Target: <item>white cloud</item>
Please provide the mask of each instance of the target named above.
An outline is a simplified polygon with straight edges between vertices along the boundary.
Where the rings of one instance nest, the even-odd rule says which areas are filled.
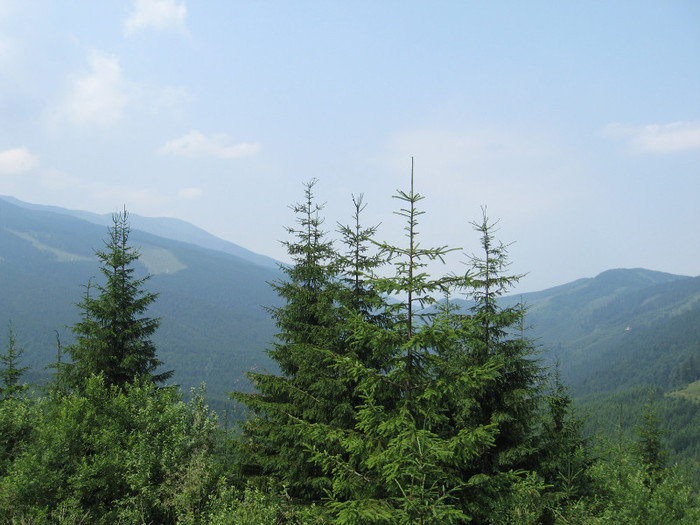
[[[71,92],[58,113],[77,125],[91,124],[108,125],[113,124],[121,119],[129,99],[127,92],[129,87],[123,78],[120,66],[116,58],[110,55],[95,50],[89,57],[90,70],[83,76],[76,79],[73,84]]]
[[[126,35],[129,36],[140,30],[151,28],[158,30],[171,29],[184,30],[184,23],[186,15],[186,8],[184,0],[180,3],[175,0],[135,0],[134,5],[134,9],[124,23],[124,30]]]
[[[260,147],[259,143],[254,143],[244,142],[236,144],[230,144],[230,139],[225,135],[217,135],[212,137],[208,137],[197,131],[191,131],[191,132],[179,138],[170,141],[157,150],[157,153],[163,155],[173,155],[189,157],[216,157],[224,159],[233,159],[253,155],[259,151]]]
[[[611,123],[605,126],[602,131],[602,135],[609,138],[625,140],[633,151],[639,153],[656,153],[663,154],[700,149],[700,122],[689,122],[685,121],[661,125],[657,124],[651,124],[639,126]]]
[[[182,199],[188,200],[197,198],[202,196],[203,192],[200,188],[192,187],[187,188],[183,188],[178,191],[178,197]]]
[[[38,158],[30,153],[26,148],[15,148],[0,152],[0,174],[20,174],[34,169],[38,164]]]

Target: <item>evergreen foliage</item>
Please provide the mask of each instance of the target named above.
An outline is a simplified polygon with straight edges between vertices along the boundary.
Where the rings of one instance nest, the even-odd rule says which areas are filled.
[[[548,501],[548,507],[543,513],[543,522],[552,524],[555,520],[551,510],[558,508],[571,509],[582,497],[591,495],[592,487],[589,470],[593,462],[591,457],[589,440],[583,437],[583,419],[577,416],[567,387],[562,382],[557,362],[549,386],[544,398],[544,405],[541,415],[541,433],[537,444],[538,450],[533,468],[547,481],[548,485],[542,494]]]
[[[630,450],[634,445],[628,441],[621,440],[613,446],[607,445],[600,447],[596,452],[599,457],[588,470],[590,476],[592,490],[590,496],[571,501],[568,505],[552,508],[556,523],[569,524],[593,525],[612,524],[620,525],[695,524],[700,522],[700,499],[683,470],[675,466],[663,470],[655,480],[650,479],[647,468]]]
[[[469,367],[491,365],[497,368],[498,375],[472,396],[473,409],[470,415],[474,424],[495,424],[498,430],[493,446],[481,452],[476,460],[461,474],[468,479],[478,476],[481,481],[474,488],[471,497],[479,503],[474,517],[477,522],[488,522],[491,503],[499,501],[499,493],[512,484],[513,473],[523,473],[532,468],[539,438],[537,420],[542,397],[540,389],[544,374],[535,357],[535,346],[524,334],[526,308],[520,302],[505,307],[499,304],[499,298],[523,276],[509,274],[508,246],[495,239],[498,224],[490,221],[483,207],[482,220],[470,224],[480,236],[481,252],[469,256],[470,269],[460,286],[461,290],[472,303],[468,320],[467,344],[469,349]],[[518,484],[527,476],[519,478]]]
[[[235,393],[234,397],[246,405],[252,413],[243,430],[242,452],[254,472],[271,474],[288,486],[291,495],[307,500],[320,498],[331,482],[309,459],[297,421],[304,420],[346,426],[351,423],[346,390],[338,380],[329,360],[319,349],[333,348],[340,353],[344,352],[339,319],[343,314],[338,304],[338,263],[333,245],[323,230],[322,205],[317,203],[313,191],[316,183],[315,179],[305,185],[304,200],[290,208],[297,215],[297,226],[286,228],[293,240],[284,242],[293,264],[282,268],[288,280],[271,283],[274,289],[285,302],[282,306],[269,310],[278,328],[277,341],[268,353],[280,368],[281,375],[258,372],[247,374],[259,393]]]
[[[646,407],[633,415],[620,413],[618,442],[608,446],[582,437],[583,420],[578,417],[557,366],[548,379],[537,360],[534,343],[525,336],[525,306],[501,301],[502,294],[521,276],[508,274],[507,246],[495,240],[495,226],[484,213],[481,221],[471,224],[481,235],[481,252],[471,256],[468,273],[434,278],[428,272],[428,264],[443,259],[450,247],[424,248],[419,241],[420,196],[412,187],[395,195],[406,231],[403,244],[374,241],[378,228],[362,226],[363,197],[353,198],[354,212],[350,226],[339,225],[340,252],[322,229],[324,208],[314,200],[315,179],[305,186],[304,201],[292,207],[297,219],[286,245],[294,264],[282,268],[286,279],[271,283],[284,304],[269,309],[280,333],[269,353],[279,367],[278,373],[251,372],[257,392],[233,394],[248,409],[248,419],[232,443],[196,391],[186,404],[177,388],[155,386],[168,375],[154,372],[159,364],[150,338],[159,321],[143,316],[155,297],[132,272],[139,254],[128,246],[127,213],[116,215],[106,250],[99,252],[105,284],[86,286],[76,343],[68,348],[73,363],[65,363],[58,335],[54,382],[41,394],[21,396],[19,356],[12,324],[7,349],[1,357],[3,397],[0,406],[0,522],[35,524],[115,523],[212,524],[505,524],[694,524],[700,522],[697,488],[678,465],[667,466],[663,429],[670,416],[693,428],[697,404],[649,391]],[[459,310],[452,297],[457,291],[467,295],[469,310]],[[625,438],[622,420],[638,429],[635,442]],[[683,377],[693,377],[693,360],[683,364]],[[644,391],[629,398],[641,407]]]
[[[405,246],[377,243],[381,251],[391,262],[396,274],[388,277],[371,276],[370,287],[394,299],[381,305],[387,322],[380,326],[354,312],[348,320],[352,345],[372,348],[378,367],[346,356],[334,356],[335,366],[341,374],[357,382],[362,401],[356,408],[358,421],[354,429],[336,429],[320,425],[306,425],[315,461],[334,476],[330,507],[338,523],[362,523],[372,519],[377,523],[460,523],[468,517],[458,495],[468,481],[459,477],[459,467],[494,442],[495,425],[452,425],[449,418],[465,417],[472,393],[496,374],[493,366],[462,368],[460,338],[462,327],[443,311],[428,313],[425,308],[435,303],[434,294],[448,291],[454,278],[432,279],[424,269],[429,261],[441,260],[450,249],[446,247],[422,248],[418,240],[419,211],[417,204],[423,197],[413,190],[413,180],[409,192],[399,191],[396,196],[403,207],[396,213],[405,219]],[[339,446],[344,454],[328,454]]]
[[[10,413],[19,419],[12,430],[20,445],[9,449],[11,460],[4,462],[0,480],[0,522],[58,523],[85,522],[99,524],[130,523],[174,523],[189,515],[197,515],[205,508],[209,494],[216,486],[221,471],[213,453],[216,442],[216,421],[208,412],[200,394],[187,404],[182,402],[180,394],[172,388],[157,388],[150,382],[126,384],[123,388],[106,385],[102,375],[93,375],[86,382],[81,392],[72,392],[60,397],[41,398],[10,407],[2,406],[0,417],[4,423]],[[2,436],[9,432],[3,427]]]
[[[23,367],[19,366],[24,349],[17,347],[16,336],[12,323],[10,323],[8,329],[8,341],[4,352],[0,354],[0,399],[8,400],[15,397],[26,390],[26,385],[20,384],[20,380],[23,374],[29,367]]]
[[[339,229],[348,250],[344,256],[334,256],[332,245],[320,242],[319,222],[308,185],[305,202],[293,209],[301,213],[300,230],[293,230],[300,243],[287,245],[291,254],[303,254],[287,272],[290,281],[274,285],[287,301],[286,307],[274,311],[283,342],[270,353],[280,365],[281,376],[253,374],[259,394],[236,394],[257,415],[244,425],[244,450],[263,448],[276,465],[258,460],[262,470],[288,487],[309,486],[311,466],[323,492],[293,492],[307,504],[323,502],[337,523],[461,523],[469,519],[486,522],[494,512],[510,512],[502,494],[519,486],[538,485],[525,471],[534,456],[540,366],[532,359],[533,345],[516,331],[525,311],[520,305],[501,309],[495,301],[520,276],[507,276],[506,246],[494,242],[488,218],[476,226],[482,237],[484,258],[472,258],[473,275],[432,278],[426,270],[428,263],[443,260],[450,247],[425,248],[419,243],[420,194],[414,191],[412,177],[410,190],[396,193],[401,208],[395,213],[405,220],[405,245],[374,242],[380,254],[364,258],[366,243],[377,231],[360,227],[361,199],[355,199],[355,226]],[[454,310],[449,303],[437,305],[437,298],[457,287],[477,300],[470,316]],[[375,269],[386,259],[394,270],[394,275],[382,276]],[[336,410],[319,417],[318,409],[333,405]],[[312,314],[319,301],[326,317]],[[301,279],[305,275],[324,276],[314,281]]]
[[[156,349],[150,338],[159,327],[159,319],[142,316],[157,298],[157,294],[145,291],[143,287],[149,276],[137,279],[134,275],[134,265],[140,254],[128,244],[130,229],[128,221],[128,214],[125,210],[113,215],[113,223],[104,249],[94,252],[101,263],[100,269],[105,284],[93,284],[90,280],[86,286],[82,301],[77,305],[81,311],[81,319],[73,328],[77,341],[66,349],[73,361],[69,367],[69,377],[73,386],[79,388],[92,375],[103,374],[106,385],[123,386],[134,381],[148,379],[158,382],[166,381],[173,372],[155,372],[162,363],[156,356]]]
[[[638,437],[635,448],[650,478],[655,480],[659,477],[664,466],[667,453],[662,442],[663,432],[659,427],[659,423],[654,406],[654,400],[655,394],[652,388],[649,390],[648,401],[644,408],[641,418],[641,422],[637,429],[637,433]]]

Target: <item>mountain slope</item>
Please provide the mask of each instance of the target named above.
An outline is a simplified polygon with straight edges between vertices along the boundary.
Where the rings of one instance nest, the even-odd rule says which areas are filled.
[[[533,325],[529,335],[540,343],[545,364],[559,360],[563,375],[575,396],[616,391],[644,384],[654,384],[664,389],[678,388],[700,377],[694,357],[700,357],[700,277],[687,277],[641,269],[618,269],[539,292],[502,298],[505,304],[523,300],[529,307],[528,324]],[[134,228],[131,239],[142,254],[138,271],[153,275],[148,288],[160,294],[150,314],[163,318],[156,339],[160,357],[176,374],[176,380],[187,388],[206,381],[212,397],[223,398],[223,392],[242,386],[244,370],[257,366],[272,367],[264,352],[273,337],[275,327],[264,307],[278,305],[280,300],[266,283],[282,278],[280,271],[267,263],[257,264],[249,253],[244,257],[146,233]],[[79,311],[74,307],[89,279],[99,275],[94,249],[101,248],[108,229],[96,221],[108,222],[106,217],[45,207],[12,204],[8,199],[0,199],[0,324],[13,320],[20,344],[26,347],[25,361],[32,366],[29,378],[40,379],[48,373],[42,368],[56,358],[56,331],[64,345],[72,341],[68,327],[76,321]],[[176,236],[189,227],[166,220],[162,223],[177,226],[169,235]]]
[[[693,391],[692,382],[700,378],[700,277],[682,277],[639,269],[608,271],[592,279],[583,279],[558,288],[522,297],[530,306],[529,321],[534,324],[531,335],[538,338],[543,350],[542,358],[547,364],[559,359],[562,374],[571,389],[578,412],[585,417],[587,432],[616,440],[620,431],[625,438],[635,440],[642,413],[651,393],[671,463],[680,461],[692,471],[696,484],[700,482],[700,405],[688,395],[670,396],[669,390]]]
[[[130,222],[133,230],[140,230],[160,237],[196,245],[205,248],[230,254],[271,269],[276,269],[279,263],[273,259],[250,251],[242,247],[219,238],[196,226],[176,218],[146,217],[130,213]],[[111,226],[111,214],[102,215],[78,210],[70,210],[53,206],[46,206],[27,203],[9,196],[0,195],[0,199],[16,206],[30,210],[52,212],[58,214],[71,216],[92,223],[106,227]]]
[[[611,270],[591,279],[580,280],[563,287],[522,297],[530,307],[527,321],[533,325],[532,335],[538,339],[548,357],[559,359],[562,371],[575,394],[580,395],[593,391],[610,390],[628,385],[631,377],[637,377],[636,381],[654,382],[661,381],[660,365],[664,360],[670,363],[683,361],[692,346],[700,341],[700,333],[677,329],[686,324],[691,327],[700,312],[700,277],[692,278],[639,269],[627,270]],[[651,349],[654,344],[659,345],[660,337],[668,343],[664,352],[655,354]],[[664,380],[659,386],[669,386],[668,380]]]
[[[274,326],[264,308],[280,302],[267,283],[281,277],[278,271],[229,254],[133,230],[129,241],[143,253],[136,270],[140,275],[153,274],[147,288],[160,294],[149,315],[162,317],[161,326],[154,339],[165,368],[175,370],[174,380],[187,389],[205,382],[212,399],[223,399],[223,392],[244,386],[243,373],[253,366],[272,366],[264,351],[273,337]],[[101,248],[108,229],[70,215],[44,210],[30,210],[0,199],[0,322],[13,321],[19,344],[25,348],[24,361],[32,367],[27,376],[29,380],[39,381],[46,377],[45,365],[56,359],[56,332],[64,346],[72,341],[69,328],[78,318],[79,312],[75,306],[89,280],[100,274],[93,249]]]

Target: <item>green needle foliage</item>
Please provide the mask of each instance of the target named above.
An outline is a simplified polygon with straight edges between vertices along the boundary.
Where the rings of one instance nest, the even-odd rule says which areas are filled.
[[[292,240],[284,243],[294,264],[281,267],[287,277],[286,281],[272,283],[273,287],[286,302],[283,306],[269,310],[279,329],[277,341],[268,353],[280,368],[281,375],[259,372],[247,374],[258,390],[256,394],[234,393],[234,398],[245,404],[252,414],[244,426],[241,452],[245,463],[244,469],[254,474],[269,474],[283,482],[293,496],[305,500],[319,499],[330,484],[326,475],[309,461],[309,455],[302,445],[303,440],[297,420],[302,420],[343,426],[348,424],[348,395],[331,366],[331,362],[320,349],[334,348],[339,353],[343,352],[340,320],[344,314],[338,305],[338,267],[335,251],[322,228],[322,205],[317,204],[313,191],[317,180],[313,180],[305,186],[304,200],[291,208],[297,216],[297,226],[287,228]]]
[[[140,254],[128,243],[130,232],[128,214],[125,210],[113,215],[113,225],[109,230],[109,236],[105,244],[105,249],[95,252],[101,264],[100,269],[105,284],[88,282],[81,302],[77,305],[81,311],[81,319],[73,328],[77,341],[66,349],[73,362],[69,367],[68,374],[73,387],[78,388],[92,375],[103,374],[106,385],[123,386],[136,380],[152,380],[157,383],[168,379],[173,372],[155,372],[162,363],[156,356],[156,349],[150,338],[159,327],[159,319],[143,316],[148,308],[157,298],[157,294],[145,291],[144,285],[150,276],[139,278],[134,277],[134,265]]]
[[[427,313],[424,309],[435,302],[433,295],[449,289],[452,278],[431,279],[425,270],[428,262],[443,259],[449,248],[422,248],[418,241],[418,218],[422,213],[416,205],[423,197],[414,191],[411,184],[411,190],[396,194],[402,207],[397,214],[406,220],[406,246],[378,243],[381,253],[391,261],[396,274],[388,277],[371,276],[369,285],[380,293],[395,298],[381,306],[386,321],[380,326],[354,312],[347,321],[352,345],[373,350],[376,366],[346,356],[335,356],[335,366],[341,375],[357,383],[362,402],[355,407],[357,422],[353,429],[333,429],[326,426],[308,424],[309,447],[315,452],[314,461],[333,475],[333,489],[329,494],[329,507],[338,523],[459,523],[467,518],[458,496],[466,481],[458,476],[458,466],[492,443],[495,426],[456,427],[449,424],[450,408],[456,408],[455,398],[469,399],[473,389],[495,374],[493,367],[457,371],[461,326],[453,324],[443,312]],[[328,452],[339,447],[344,451],[341,455]]]
[[[249,373],[257,391],[232,395],[246,406],[249,417],[232,443],[196,392],[186,404],[177,388],[155,386],[170,375],[160,372],[151,338],[159,323],[145,314],[157,295],[144,290],[146,279],[134,276],[138,253],[128,245],[129,229],[126,212],[116,215],[104,250],[98,252],[103,280],[85,287],[76,342],[67,349],[73,362],[65,362],[58,337],[54,383],[35,395],[22,395],[20,356],[12,324],[8,344],[0,359],[0,523],[315,524],[617,524],[700,523],[700,501],[688,478],[678,466],[667,467],[662,435],[652,393],[639,421],[637,440],[591,451],[557,368],[549,378],[539,365],[533,343],[525,335],[525,306],[502,306],[501,296],[522,276],[509,274],[507,246],[495,240],[496,226],[483,211],[482,220],[471,224],[480,234],[481,250],[470,258],[467,274],[432,277],[427,269],[450,253],[449,247],[424,248],[419,241],[422,196],[414,190],[412,176],[410,189],[395,194],[406,236],[397,244],[374,241],[378,228],[362,226],[363,197],[355,198],[351,225],[338,225],[339,243],[334,244],[323,229],[323,208],[314,197],[315,179],[305,186],[304,201],[292,207],[297,220],[286,246],[293,263],[282,268],[286,278],[271,284],[285,304],[269,310],[280,331],[269,352],[279,370]],[[460,310],[450,298],[463,293],[469,306]]]
[[[533,453],[541,371],[533,357],[533,345],[517,331],[525,314],[522,306],[500,309],[496,299],[520,277],[504,275],[507,259],[505,246],[494,242],[487,218],[476,227],[482,234],[484,257],[472,259],[472,274],[434,278],[427,272],[428,264],[442,260],[452,250],[447,247],[425,248],[419,243],[420,194],[414,191],[412,176],[410,190],[396,193],[401,208],[395,213],[404,220],[405,244],[375,243],[376,228],[363,228],[359,218],[364,206],[361,198],[355,200],[354,225],[339,227],[346,250],[339,256],[321,230],[320,208],[313,201],[313,182],[307,185],[304,203],[294,207],[300,228],[289,229],[296,241],[287,245],[295,265],[285,269],[288,281],[272,284],[287,304],[271,312],[280,328],[279,342],[269,353],[280,366],[281,374],[251,374],[258,393],[234,395],[253,412],[245,425],[240,443],[251,474],[270,476],[289,489],[289,493],[305,504],[316,503],[319,514],[338,523],[462,523],[472,519],[485,522],[495,513],[506,516],[515,502],[502,494],[526,494],[543,487],[526,469]],[[439,296],[448,296],[456,288],[469,294],[476,301],[471,313],[459,312],[448,302],[438,303]],[[381,268],[386,261],[394,271],[392,276]],[[379,253],[370,256],[372,244]]]
[[[648,395],[648,400],[643,410],[641,418],[641,422],[637,429],[637,439],[635,448],[637,453],[646,469],[647,473],[652,481],[657,482],[661,477],[667,455],[667,451],[664,446],[663,439],[664,432],[660,428],[657,414],[654,405],[654,398],[656,394],[655,389],[650,389]]]
[[[209,494],[216,486],[220,469],[213,453],[216,435],[216,421],[208,412],[200,394],[190,402],[184,403],[179,392],[172,388],[156,388],[150,380],[142,384],[130,383],[122,387],[106,386],[102,375],[89,377],[81,392],[70,392],[60,397],[40,398],[23,408],[18,405],[0,408],[0,421],[11,414],[22,419],[22,425],[33,429],[29,433],[15,422],[15,437],[22,436],[22,445],[10,451],[12,461],[5,465],[0,477],[0,523],[88,523],[103,524],[126,523],[195,523],[184,518],[203,512]]]
[[[30,367],[23,367],[19,366],[20,361],[24,350],[17,347],[16,336],[13,325],[10,322],[8,330],[8,342],[4,352],[0,354],[0,398],[5,400],[14,398],[26,390],[26,385],[20,383],[21,376]]]
[[[498,430],[492,447],[481,452],[478,458],[463,471],[462,475],[468,479],[480,480],[469,488],[469,499],[476,502],[473,518],[478,522],[487,522],[489,514],[496,512],[493,502],[503,501],[502,495],[513,484],[513,473],[524,473],[532,467],[538,439],[538,412],[542,397],[540,389],[545,374],[535,358],[534,343],[524,336],[523,330],[526,308],[521,304],[505,307],[499,305],[498,299],[523,277],[509,274],[508,246],[495,239],[498,224],[490,221],[483,207],[481,221],[470,223],[480,235],[481,251],[469,257],[470,269],[458,288],[473,302],[467,322],[469,329],[464,343],[468,348],[468,366],[475,367],[490,365],[496,367],[498,372],[495,378],[487,383],[472,396],[473,409],[469,416],[473,424],[494,424]]]

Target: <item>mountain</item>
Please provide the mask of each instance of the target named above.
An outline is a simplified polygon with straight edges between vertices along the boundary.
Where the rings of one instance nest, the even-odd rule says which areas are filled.
[[[136,270],[139,275],[152,274],[147,288],[160,294],[148,315],[162,317],[161,325],[154,340],[166,369],[175,369],[174,380],[186,389],[206,383],[210,399],[222,402],[226,391],[245,387],[244,372],[253,367],[272,367],[264,351],[273,338],[274,325],[265,309],[280,302],[267,283],[281,278],[281,271],[240,256],[154,235],[134,228],[129,241],[142,253]],[[69,328],[78,320],[79,312],[75,306],[89,280],[100,273],[94,249],[102,248],[107,228],[69,213],[19,206],[0,198],[0,323],[12,322],[20,345],[25,349],[23,362],[32,367],[26,379],[39,382],[47,376],[46,365],[56,359],[58,334],[63,347],[73,341]]]
[[[277,269],[279,262],[269,257],[255,253],[235,244],[219,238],[194,225],[176,218],[146,217],[130,213],[129,216],[132,229],[139,230],[168,239],[175,240],[226,253],[272,269]],[[64,209],[59,207],[32,204],[21,201],[10,196],[4,196],[0,195],[0,199],[29,210],[53,212],[59,214],[72,216],[101,226],[108,227],[112,225],[111,214],[97,214],[85,211]]]
[[[520,301],[528,305],[529,336],[537,340],[544,364],[559,361],[562,374],[576,399],[598,399],[650,384],[665,392],[684,389],[700,376],[700,279],[636,268],[611,270],[543,291],[502,298],[504,305]],[[187,389],[206,382],[210,398],[222,404],[225,392],[246,387],[244,372],[253,367],[274,368],[264,351],[273,339],[275,328],[265,307],[281,304],[267,283],[283,278],[273,261],[216,238],[183,221],[132,216],[132,242],[142,253],[137,271],[152,274],[148,289],[160,294],[149,314],[163,318],[155,342],[167,369],[175,369],[175,380]],[[72,342],[70,329],[80,314],[75,306],[89,280],[99,274],[94,250],[102,247],[111,219],[105,216],[17,202],[10,198],[0,198],[0,326],[12,320],[20,345],[25,348],[24,361],[32,367],[27,379],[39,382],[49,374],[43,367],[56,359],[56,333],[64,346]],[[678,402],[688,403],[692,396],[678,396]]]
[[[527,308],[527,336],[535,340],[541,351],[540,357],[546,366],[558,362],[564,378],[576,396],[648,383],[670,389],[688,375],[679,370],[692,355],[700,355],[700,277],[690,277],[636,268],[608,270],[592,278],[586,278],[542,291],[502,297],[500,301],[504,307],[523,302]],[[464,309],[472,307],[470,301],[452,300],[455,304]]]
[[[558,359],[563,378],[569,386],[579,414],[584,414],[587,432],[615,440],[620,432],[628,439],[636,439],[636,430],[640,424],[640,416],[651,398],[670,453],[669,462],[682,462],[693,474],[696,483],[700,483],[700,404],[697,395],[700,376],[700,277],[686,277],[639,269],[619,269],[605,272],[592,279],[582,279],[566,285],[521,297],[530,307],[528,319],[533,325],[530,335],[536,338],[541,346],[543,362],[551,364]]]
[[[522,300],[529,306],[528,323],[533,326],[531,335],[537,339],[549,360],[558,359],[564,376],[576,395],[627,387],[646,382],[666,388],[673,386],[679,376],[678,366],[700,349],[700,277],[687,277],[640,269],[618,269],[604,272],[594,278],[578,280],[563,286],[522,296]],[[659,345],[665,345],[664,351],[659,351]]]

